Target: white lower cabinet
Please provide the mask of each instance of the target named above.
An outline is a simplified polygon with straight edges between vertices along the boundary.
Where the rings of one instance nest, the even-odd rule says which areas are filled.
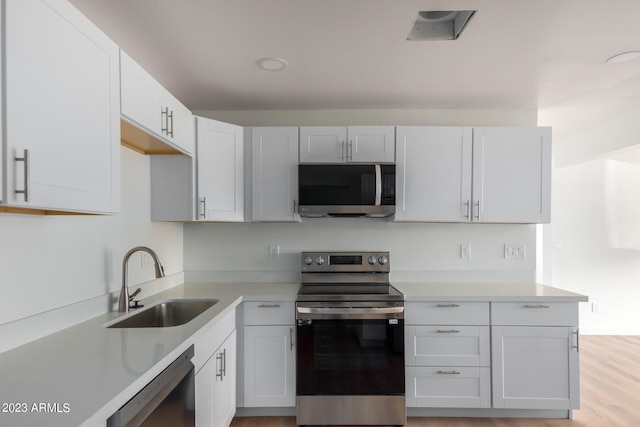
[[[266,302],[260,303],[253,302],[244,304],[244,407],[295,407],[295,345],[294,302]]]
[[[492,325],[493,389],[493,405],[497,408],[528,409],[579,409],[579,341],[577,323],[577,304],[533,303],[528,304],[492,303],[492,314],[501,323],[519,326]],[[557,323],[557,326],[546,326],[550,323]]]
[[[407,366],[406,371],[406,392],[407,406],[412,407],[456,408],[491,408],[490,340],[489,327],[489,304],[470,302],[417,302],[406,304],[406,342],[405,357]]]
[[[196,427],[229,427],[236,411],[236,345],[235,312],[231,312],[217,324],[203,335],[195,344],[195,354],[193,360],[196,372],[195,381]]]
[[[236,407],[235,397],[236,393],[236,332],[234,331],[214,354],[203,366],[196,375],[196,427],[228,427],[231,423],[235,413]]]

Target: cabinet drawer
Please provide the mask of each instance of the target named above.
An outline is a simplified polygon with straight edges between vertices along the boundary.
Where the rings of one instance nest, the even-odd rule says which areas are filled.
[[[417,325],[489,325],[489,302],[411,302],[406,304],[405,317],[405,323],[408,325],[412,324]]]
[[[406,326],[406,344],[405,358],[407,365],[422,366],[490,366],[490,334],[488,326],[457,326]]]
[[[572,303],[527,302],[514,303],[491,303],[491,313],[492,325],[521,325],[544,326],[578,326],[578,303]]]
[[[461,408],[487,408],[491,406],[490,368],[486,367],[406,367],[406,392],[407,406],[414,407]]]
[[[261,302],[245,302],[243,307],[244,311],[244,325],[290,325],[295,323],[295,303],[292,301],[263,301]]]

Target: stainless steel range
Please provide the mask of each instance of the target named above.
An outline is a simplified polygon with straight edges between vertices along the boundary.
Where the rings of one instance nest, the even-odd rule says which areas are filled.
[[[393,425],[402,426],[406,425],[404,342],[404,296],[389,283],[390,259],[389,252],[303,252],[301,259],[302,284],[296,301],[297,337],[297,370],[296,389],[297,401],[296,412],[298,425]]]

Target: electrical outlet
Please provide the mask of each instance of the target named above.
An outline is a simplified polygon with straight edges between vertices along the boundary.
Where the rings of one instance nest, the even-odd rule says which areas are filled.
[[[598,303],[592,302],[591,307],[593,313],[598,313],[600,312],[600,308]]]
[[[504,244],[504,255],[505,259],[526,259],[526,244]]]
[[[460,258],[463,259],[470,259],[470,244],[460,244]]]
[[[280,250],[279,245],[270,245],[269,248],[269,255],[272,257],[278,257],[280,252]]]

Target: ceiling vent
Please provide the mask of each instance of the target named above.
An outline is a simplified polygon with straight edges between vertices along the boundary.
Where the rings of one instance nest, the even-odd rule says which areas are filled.
[[[460,10],[456,11],[420,11],[406,40],[456,40],[460,35],[470,20],[476,12],[475,10]]]

